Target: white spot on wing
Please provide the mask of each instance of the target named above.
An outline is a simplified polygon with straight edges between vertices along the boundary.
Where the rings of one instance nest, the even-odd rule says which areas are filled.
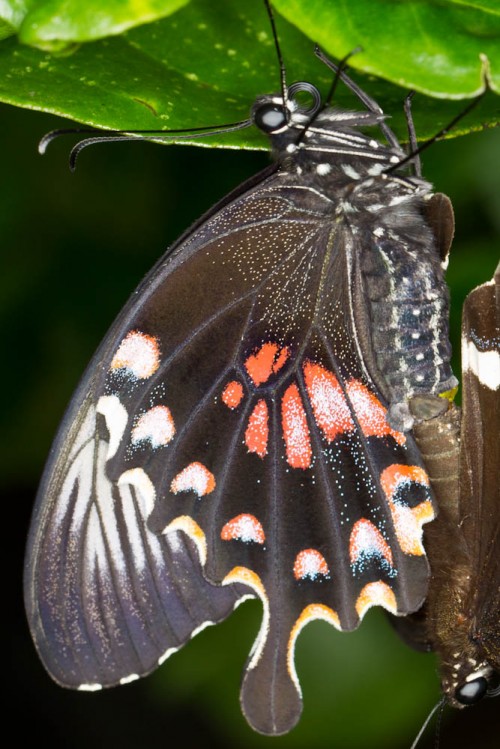
[[[179,650],[179,648],[175,647],[174,647],[167,649],[167,650],[163,655],[159,657],[158,661],[158,665],[162,665],[170,656]]]
[[[160,352],[157,338],[143,333],[139,331],[130,331],[122,341],[119,346],[113,358],[110,366],[111,370],[124,370],[130,375],[138,379],[145,379],[150,377],[158,369],[160,361]]]
[[[128,676],[124,677],[120,679],[120,685],[124,685],[130,683],[139,679],[140,678],[138,674],[131,674]]]
[[[208,620],[207,620],[194,629],[191,633],[191,640],[195,637],[205,629],[215,624],[215,622]]]
[[[107,456],[107,460],[111,459],[116,453],[122,439],[128,420],[128,415],[126,410],[116,395],[101,396],[97,404],[97,413],[104,415],[109,435],[109,444]]]
[[[134,427],[131,434],[132,443],[136,444],[143,441],[148,441],[153,448],[167,445],[173,438],[175,434],[175,425],[169,407],[158,405],[141,415]]]
[[[488,351],[479,351],[473,341],[462,339],[462,366],[464,370],[472,372],[478,379],[481,384],[491,390],[496,391],[500,386],[500,352],[492,350]]]
[[[145,542],[148,546],[148,553],[152,553],[159,568],[163,568],[164,562],[163,551],[158,537],[147,528],[147,519],[152,511],[156,497],[155,488],[145,471],[141,467],[125,471],[120,477],[117,483],[119,489],[123,512],[125,520],[128,538],[131,548],[135,567],[141,571],[148,565],[148,555],[145,548]]]
[[[210,493],[215,489],[215,479],[212,473],[201,463],[196,461],[187,466],[175,476],[171,483],[170,490],[174,493],[193,491],[200,497]]]

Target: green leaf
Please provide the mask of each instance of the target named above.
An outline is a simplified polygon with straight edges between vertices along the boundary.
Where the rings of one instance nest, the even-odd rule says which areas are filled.
[[[290,21],[335,57],[343,57],[361,44],[364,51],[350,60],[350,64],[405,87],[443,98],[460,98],[477,95],[484,90],[481,56],[488,58],[490,68],[490,85],[496,92],[500,92],[500,13],[498,0],[483,0],[479,2],[436,2],[432,0],[406,0],[402,2],[391,0],[343,0],[327,3],[323,0],[274,0],[275,7]]]
[[[9,0],[0,0],[0,18],[14,30],[18,30],[20,42],[52,52],[71,52],[77,43],[86,42],[122,33],[130,28],[166,17],[186,4],[189,0],[84,0]]]
[[[0,40],[4,39],[13,34],[18,30],[28,10],[28,4],[29,0],[0,0]]]
[[[243,4],[237,0],[194,0],[175,13],[154,23],[144,24],[122,34],[83,44],[68,56],[54,55],[19,42],[13,37],[0,42],[0,100],[18,106],[51,112],[98,128],[128,130],[174,130],[226,124],[247,119],[255,96],[279,90],[280,82],[276,51],[263,1]],[[288,81],[308,80],[326,93],[332,81],[332,72],[315,57],[312,41],[295,26],[302,12],[310,21],[318,16],[325,28],[333,25],[343,4],[321,0],[275,0],[284,13],[294,15],[293,24],[278,16],[276,20]],[[414,97],[414,118],[420,139],[429,138],[449,123],[464,107],[460,103],[421,96]],[[408,91],[380,78],[366,78],[356,72],[355,79],[391,116],[391,126],[403,140],[407,135],[402,103]],[[170,138],[170,142],[194,143],[198,145],[266,149],[268,140],[253,127],[239,132],[207,137]],[[498,124],[498,97],[489,92],[479,106],[453,130],[454,135]],[[447,79],[439,70],[438,61],[430,58],[421,35],[423,61],[418,74],[424,81],[439,75],[448,88],[447,96],[456,97],[459,72],[467,68],[466,62],[447,65]],[[410,42],[402,32],[397,43],[380,68],[380,75],[390,78],[392,70],[404,65]],[[361,40],[367,50],[377,49],[379,24],[377,13],[368,14]],[[338,87],[334,104],[342,108],[360,108],[359,101],[343,86]],[[67,1],[67,7],[76,9],[76,16],[64,16],[67,29],[84,28],[85,13],[78,22],[78,8],[91,6]],[[350,0],[353,20],[362,8],[387,5],[387,0]],[[367,52],[353,56],[352,65],[373,69]],[[34,4],[22,24],[23,39],[28,19],[42,10],[41,0],[31,0]],[[390,2],[396,13],[414,4]],[[444,9],[451,14],[459,7],[459,3],[446,3]],[[479,62],[472,89],[480,89]],[[84,29],[88,39],[97,32],[98,25]],[[82,37],[67,35],[66,43],[81,41]],[[313,37],[318,33],[304,21],[304,26]],[[55,7],[54,1],[42,4],[45,10]],[[481,10],[468,7],[464,10],[484,14]],[[102,8],[116,4],[102,0]],[[346,49],[338,47],[335,54],[342,55]],[[446,37],[442,27],[436,37]],[[426,8],[431,4],[423,1],[419,5]],[[108,31],[119,28],[109,23]],[[416,36],[414,19],[412,33]]]

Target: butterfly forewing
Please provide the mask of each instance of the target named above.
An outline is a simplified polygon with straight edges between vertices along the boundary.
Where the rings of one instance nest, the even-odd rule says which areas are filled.
[[[303,626],[318,617],[343,630],[354,629],[370,606],[379,605],[398,615],[417,610],[426,595],[428,570],[421,539],[423,526],[434,514],[428,478],[409,431],[408,397],[420,392],[440,393],[452,383],[446,332],[447,298],[433,235],[423,215],[427,183],[381,172],[402,153],[344,128],[342,116],[325,109],[306,132],[294,122],[276,137],[279,165],[224,202],[191,230],[148,276],[119,317],[92,362],[64,422],[44,478],[31,533],[26,580],[27,609],[36,643],[47,667],[59,682],[72,686],[110,685],[148,672],[205,624],[223,619],[246,594],[262,599],[264,619],[246,668],[241,703],[251,726],[266,734],[284,733],[294,725],[301,712],[300,688],[294,665],[295,642]],[[377,116],[360,115],[361,123],[378,124]]]

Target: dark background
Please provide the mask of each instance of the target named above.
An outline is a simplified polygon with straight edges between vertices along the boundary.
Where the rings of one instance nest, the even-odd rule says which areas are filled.
[[[22,602],[23,549],[36,488],[55,431],[67,402],[97,344],[140,279],[178,234],[225,193],[268,163],[267,154],[131,143],[97,146],[82,154],[76,174],[70,174],[67,165],[68,141],[56,141],[43,159],[35,149],[41,135],[60,124],[53,116],[0,106],[0,202],[2,346],[1,495],[5,509],[3,533],[5,547],[3,609],[9,635],[3,648],[12,663],[6,687],[13,704],[9,709],[17,745],[30,741],[55,747],[121,747],[131,749],[165,746],[181,741],[187,746],[283,749],[297,747],[407,749],[439,693],[434,657],[413,653],[397,639],[381,613],[370,611],[358,632],[342,635],[323,623],[310,624],[298,642],[297,662],[306,704],[300,726],[286,737],[271,739],[253,734],[240,714],[238,699],[240,674],[260,621],[260,603],[246,603],[224,624],[206,630],[150,677],[135,684],[95,694],[72,693],[54,685],[39,662],[27,631]],[[438,144],[424,155],[424,172],[437,188],[451,196],[456,210],[457,232],[448,278],[452,289],[452,338],[458,351],[461,302],[469,289],[491,277],[499,255],[500,219],[500,133],[497,129]],[[445,710],[441,738],[442,749],[473,746],[482,749],[498,746],[498,702],[491,700],[466,711]],[[430,728],[421,749],[433,746],[434,736]]]

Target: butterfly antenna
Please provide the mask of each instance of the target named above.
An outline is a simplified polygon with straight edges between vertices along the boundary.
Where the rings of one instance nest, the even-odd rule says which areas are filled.
[[[481,55],[482,65],[482,74],[484,87],[484,91],[475,98],[444,127],[429,139],[414,150],[412,150],[404,159],[383,171],[387,174],[399,169],[407,163],[411,161],[415,161],[415,158],[454,128],[456,124],[478,105],[490,88],[488,78],[489,63],[485,55]],[[410,143],[411,141],[411,133],[410,135]]]
[[[339,61],[330,89],[325,99],[325,106],[329,106],[333,98],[342,73],[348,68],[347,63],[351,57],[363,51],[363,46],[357,46]],[[317,53],[322,51],[317,44],[315,47],[315,54],[319,57],[321,56]]]
[[[324,53],[319,46],[315,46],[315,55],[328,67],[333,70],[337,78],[340,78],[350,91],[361,101],[368,111],[376,115],[380,118],[379,126],[381,131],[388,142],[393,148],[400,149],[399,140],[386,123],[384,113],[378,103],[362,90],[345,72],[342,68],[331,61]]]
[[[414,172],[417,177],[422,178],[422,173],[421,160],[418,151],[418,145],[415,127],[412,114],[411,104],[415,91],[410,91],[404,102],[404,109],[407,125],[409,144],[409,151],[414,155],[413,164]]]
[[[156,130],[110,131],[91,138],[87,138],[79,142],[72,150],[70,154],[70,170],[75,171],[77,157],[84,148],[99,143],[108,142],[131,141],[166,140],[172,137],[176,140],[222,134],[246,128],[253,124],[251,118],[242,121],[222,126],[217,125],[195,128],[172,130]],[[97,129],[85,128],[70,128],[51,131],[42,137],[39,143],[38,149],[41,154],[45,154],[49,144],[58,137],[70,134],[99,133]]]
[[[445,706],[446,703],[443,697],[438,704],[440,704],[441,708],[438,713],[436,724],[435,747],[435,749],[439,749],[441,733],[442,724],[442,720]]]
[[[286,107],[288,100],[288,92],[286,78],[286,71],[280,45],[278,36],[273,12],[269,0],[264,0],[265,5],[271,27],[280,73],[280,86],[284,105]]]
[[[431,710],[425,720],[417,735],[410,748],[411,749],[417,749],[417,746],[425,731],[432,718],[439,708],[441,708],[441,713],[445,703],[444,697],[438,701],[438,702]]]

